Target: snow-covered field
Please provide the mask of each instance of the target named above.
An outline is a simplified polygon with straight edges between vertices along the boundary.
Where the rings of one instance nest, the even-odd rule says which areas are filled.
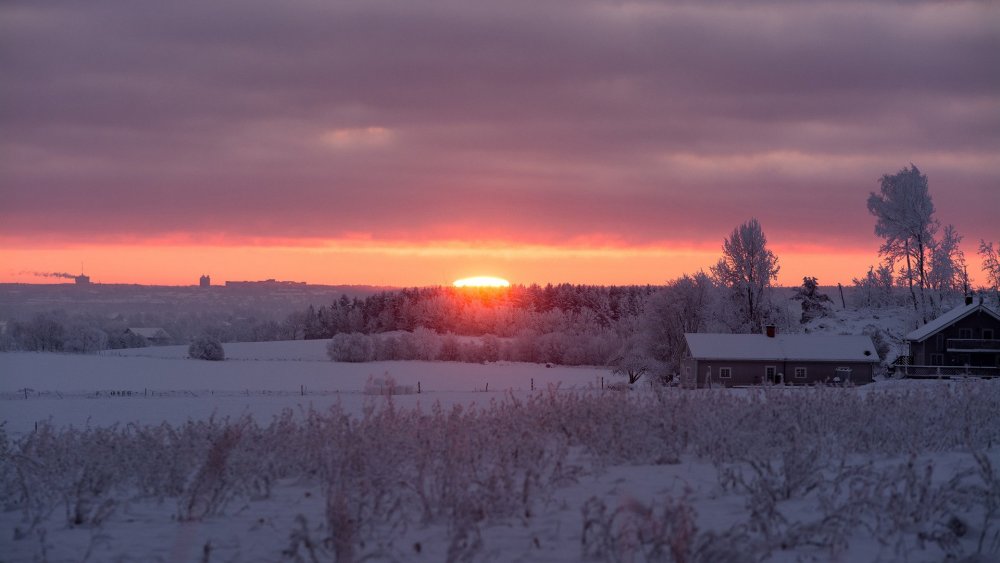
[[[225,362],[212,362],[187,359],[187,346],[170,346],[111,351],[101,355],[18,353],[0,354],[0,403],[8,432],[19,434],[32,429],[37,422],[49,420],[57,426],[109,425],[116,422],[154,424],[166,421],[177,425],[190,418],[251,414],[263,422],[287,408],[324,408],[340,402],[349,412],[360,413],[369,380],[392,378],[399,387],[412,387],[414,392],[394,397],[399,406],[483,403],[512,392],[522,393],[555,385],[565,388],[600,387],[602,378],[609,384],[612,377],[608,369],[516,363],[473,364],[453,362],[397,362],[335,363],[326,359],[325,340],[225,344]]]
[[[0,417],[5,421],[0,464],[0,561],[760,561],[997,561],[1000,557],[1000,387],[997,382],[884,382],[858,389],[668,390],[601,391],[599,379],[612,380],[607,369],[433,362],[335,363],[325,360],[324,341],[226,345],[227,362],[188,361],[184,347],[149,348],[99,356],[18,353],[0,354]],[[386,397],[374,394],[369,380],[388,376],[411,393]]]

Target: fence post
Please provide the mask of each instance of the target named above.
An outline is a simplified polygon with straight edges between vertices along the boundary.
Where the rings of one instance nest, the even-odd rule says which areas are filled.
[[[534,381],[532,377],[531,379],[531,389],[533,392],[534,388]]]
[[[418,381],[417,389],[417,393],[420,394],[421,394],[421,383],[422,382]]]

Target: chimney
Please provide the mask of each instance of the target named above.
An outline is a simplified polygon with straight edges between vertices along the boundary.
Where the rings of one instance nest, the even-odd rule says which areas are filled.
[[[765,326],[766,336],[770,338],[774,338],[776,335],[776,326],[774,325],[769,325]]]
[[[966,295],[965,298],[965,304],[966,306],[974,304],[973,303],[973,299],[974,299],[972,295]]]

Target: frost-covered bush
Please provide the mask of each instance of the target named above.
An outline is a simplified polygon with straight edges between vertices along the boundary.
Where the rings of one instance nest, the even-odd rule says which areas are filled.
[[[331,340],[327,347],[327,353],[331,360],[339,362],[365,362],[373,360],[374,345],[373,347],[372,337],[361,333],[342,333],[334,336]]]
[[[216,361],[221,361],[225,359],[224,349],[222,343],[215,337],[205,335],[197,338],[189,345],[188,352],[188,356],[193,359]]]
[[[742,530],[733,530],[723,536],[699,531],[696,522],[697,513],[685,499],[675,499],[667,496],[661,500],[655,499],[648,504],[628,497],[612,510],[598,497],[591,497],[582,508],[583,531],[581,540],[583,555],[586,559],[617,562],[631,561],[685,563],[693,561],[732,562],[746,560],[748,539]]]
[[[381,377],[377,378],[369,376],[364,388],[365,395],[379,395],[386,396],[412,394],[416,392],[412,385],[405,385],[399,384],[390,374],[386,373]]]
[[[892,352],[893,346],[889,336],[884,329],[873,324],[868,324],[863,329],[863,334],[868,335],[872,340],[878,354],[881,359],[885,362],[889,360],[888,355]]]
[[[301,523],[291,534],[293,550],[306,550],[320,560],[405,559],[411,545],[398,545],[404,530],[439,524],[447,530],[448,553],[457,560],[476,559],[484,544],[479,530],[496,523],[531,519],[559,487],[573,482],[581,472],[611,465],[675,464],[686,458],[714,463],[723,489],[745,498],[747,516],[728,530],[698,531],[692,524],[699,521],[687,499],[655,498],[610,507],[599,499],[588,503],[582,516],[584,555],[608,560],[659,561],[728,560],[732,546],[742,546],[737,560],[763,560],[795,548],[828,550],[834,559],[854,536],[876,537],[886,559],[901,560],[928,546],[959,559],[974,552],[990,554],[1000,542],[1000,478],[990,453],[1000,441],[1000,387],[990,382],[970,381],[955,385],[885,390],[767,388],[751,392],[661,390],[645,393],[550,390],[473,407],[396,408],[392,396],[371,398],[357,416],[336,405],[326,411],[286,411],[265,424],[251,418],[198,420],[176,425],[57,428],[45,423],[23,436],[9,439],[0,426],[0,501],[4,510],[22,512],[25,530],[39,529],[54,514],[70,526],[99,526],[111,513],[135,499],[171,500],[181,521],[226,515],[245,502],[268,497],[275,482],[290,482],[321,487],[325,515],[320,529]],[[939,452],[967,452],[975,470],[937,475]]]
[[[64,345],[64,351],[76,353],[95,353],[108,347],[108,335],[102,330],[95,327],[84,325],[73,325],[67,330]]]

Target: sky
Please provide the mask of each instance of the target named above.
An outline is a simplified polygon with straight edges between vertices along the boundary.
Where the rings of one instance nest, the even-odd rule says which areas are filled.
[[[223,280],[274,278],[333,284],[433,285],[472,275],[497,275],[518,283],[658,284],[716,263],[724,237],[751,216],[759,219],[781,266],[779,283],[796,286],[806,274],[825,284],[848,283],[878,261],[879,240],[865,202],[881,176],[915,163],[928,177],[939,221],[957,226],[974,281],[979,280],[978,239],[1000,240],[1000,6],[990,2],[713,1],[471,0],[384,1],[272,0],[38,2],[13,0],[0,6],[0,282],[53,283],[36,272],[85,272],[101,283],[195,284],[202,273]]]

